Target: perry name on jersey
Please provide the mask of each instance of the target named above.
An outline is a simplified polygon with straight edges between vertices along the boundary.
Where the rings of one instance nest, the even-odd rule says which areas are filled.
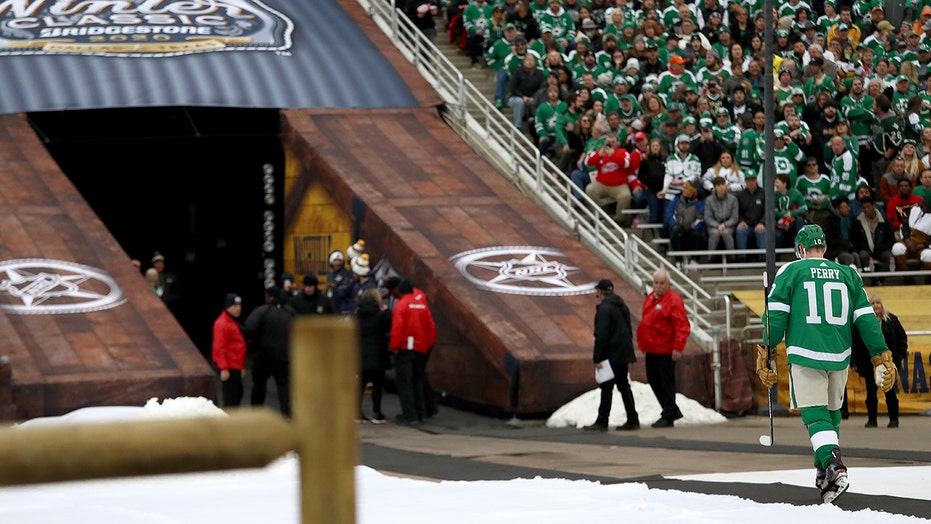
[[[769,317],[763,319],[769,331],[763,339],[773,347],[785,338],[788,363],[823,370],[842,370],[848,366],[851,354],[852,325],[856,325],[872,354],[877,354],[886,349],[879,321],[873,312],[859,275],[853,268],[820,258],[810,258],[791,262],[781,267],[777,273],[768,297]]]

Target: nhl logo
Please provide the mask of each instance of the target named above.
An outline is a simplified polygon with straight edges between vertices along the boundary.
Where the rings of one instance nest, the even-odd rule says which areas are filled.
[[[466,251],[453,256],[450,260],[465,278],[481,289],[501,293],[537,296],[563,296],[593,293],[595,282],[576,283],[572,281],[572,276],[580,273],[580,268],[563,263],[560,259],[566,258],[562,252],[553,248],[525,246],[500,246]]]
[[[17,259],[0,262],[0,310],[8,314],[32,315],[39,314],[65,314],[84,313],[112,308],[124,303],[126,299],[114,280],[102,270],[72,262],[44,259]]]

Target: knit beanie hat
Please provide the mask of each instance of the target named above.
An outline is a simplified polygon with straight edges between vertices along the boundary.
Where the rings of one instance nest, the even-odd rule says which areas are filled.
[[[356,274],[360,276],[367,276],[370,270],[369,263],[369,256],[366,254],[362,254],[352,260],[352,271]]]
[[[360,239],[352,245],[347,248],[346,253],[350,260],[350,261],[354,259],[360,255],[365,251],[365,241]]]
[[[225,297],[224,307],[225,309],[235,304],[241,304],[242,302],[241,297],[233,293],[228,293]]]
[[[338,250],[333,250],[330,254],[328,258],[328,265],[332,265],[335,260],[339,259],[345,262],[345,256],[342,251]]]

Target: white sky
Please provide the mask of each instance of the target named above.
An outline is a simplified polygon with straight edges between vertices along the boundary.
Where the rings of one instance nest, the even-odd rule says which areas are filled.
[[[884,523],[931,522],[927,520],[867,510],[849,513],[830,505],[795,506],[784,504],[762,504],[732,496],[708,495],[652,489],[637,483],[605,485],[596,482],[538,478],[479,482],[451,481],[435,482],[392,477],[362,466],[356,468],[357,520],[360,524],[454,524],[459,523],[558,524],[600,521],[611,514],[627,523],[688,522],[692,524],[734,522],[751,522],[755,524],[818,523],[853,517],[859,522]],[[139,524],[223,523],[298,523],[298,467],[296,458],[288,456],[263,469],[0,488],[0,522],[5,524],[102,523]],[[857,468],[850,492],[880,494],[930,500],[931,467]],[[26,426],[98,420],[103,421],[209,412],[217,409],[205,400],[180,399],[148,403],[146,408],[89,408],[61,418],[31,420]],[[813,470],[700,475],[678,478],[721,482],[782,483],[811,487]],[[593,422],[598,392],[594,389],[559,409],[547,424],[551,426],[584,425]],[[678,403],[686,418],[676,424],[726,423],[723,417],[680,395]],[[641,423],[647,424],[658,418],[659,409],[647,385],[634,383]],[[625,421],[621,401],[615,390],[615,408],[611,425]]]

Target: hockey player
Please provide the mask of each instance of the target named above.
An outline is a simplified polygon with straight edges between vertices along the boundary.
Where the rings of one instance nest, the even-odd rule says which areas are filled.
[[[795,241],[796,260],[781,267],[776,275],[767,299],[768,309],[764,316],[764,343],[757,346],[756,370],[761,382],[768,388],[776,383],[777,375],[768,365],[770,349],[785,339],[789,373],[789,388],[792,409],[801,409],[802,419],[808,431],[814,452],[814,464],[817,469],[816,484],[825,503],[832,502],[848,489],[847,468],[842,462],[839,444],[839,425],[851,354],[852,323],[858,328],[869,351],[876,376],[876,382],[886,392],[896,383],[897,371],[883,337],[880,323],[873,313],[859,274],[853,268],[823,259],[827,241],[821,226],[807,225],[798,232]]]

